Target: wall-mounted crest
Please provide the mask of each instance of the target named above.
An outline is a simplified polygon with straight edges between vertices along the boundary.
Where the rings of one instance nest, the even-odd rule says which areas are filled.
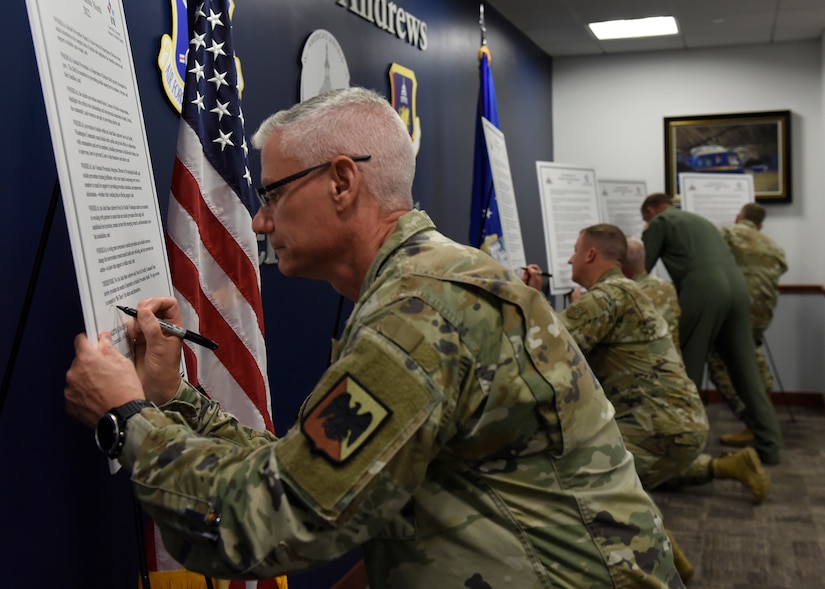
[[[306,100],[330,90],[350,87],[350,76],[347,63],[342,48],[334,36],[326,30],[319,29],[312,32],[305,43],[301,57],[302,68],[300,94],[300,101]]]
[[[162,86],[168,99],[174,108],[180,113],[186,74],[185,70],[188,48],[190,43],[187,14],[187,0],[170,0],[172,17],[172,35],[162,34],[157,62],[161,75]],[[238,91],[241,96],[244,85],[240,61],[236,56],[235,60],[238,82]],[[229,5],[230,21],[234,10],[234,0],[230,0]]]
[[[417,114],[417,81],[414,71],[394,62],[390,67],[389,72],[391,91],[391,99],[392,105],[406,126],[413,142],[415,155],[419,153],[421,138],[421,131],[420,120]]]

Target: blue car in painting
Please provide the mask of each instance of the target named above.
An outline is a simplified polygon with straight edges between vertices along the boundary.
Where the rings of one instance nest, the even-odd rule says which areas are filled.
[[[689,154],[681,153],[677,154],[678,171],[743,173],[745,164],[736,151],[719,145],[702,145],[690,149]]]

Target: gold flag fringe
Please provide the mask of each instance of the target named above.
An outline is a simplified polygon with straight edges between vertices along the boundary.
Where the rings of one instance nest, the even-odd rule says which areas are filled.
[[[206,579],[203,575],[186,570],[177,570],[173,571],[149,571],[149,578],[151,589],[207,589]],[[228,580],[212,579],[214,589],[229,589],[229,582]],[[279,589],[288,589],[287,577],[283,576],[275,579],[277,585]],[[137,589],[143,589],[140,579],[138,579]]]

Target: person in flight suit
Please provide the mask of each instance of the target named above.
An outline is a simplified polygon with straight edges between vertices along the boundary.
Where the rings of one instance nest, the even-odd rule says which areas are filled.
[[[771,392],[774,384],[765,355],[763,343],[765,332],[771,322],[779,296],[779,279],[788,269],[784,250],[760,231],[766,215],[765,207],[757,203],[746,203],[740,210],[733,225],[722,227],[721,232],[745,278],[750,302],[750,314],[759,370],[766,392]],[[747,423],[746,408],[737,395],[723,362],[717,353],[712,353],[708,361],[709,374],[712,381],[735,415]],[[753,442],[753,434],[747,426],[743,431],[720,436],[723,444],[742,446]]]
[[[736,392],[745,405],[747,418],[754,434],[754,446],[763,464],[778,464],[781,459],[781,434],[778,420],[759,374],[750,318],[747,288],[744,278],[731,252],[715,225],[701,216],[673,207],[669,195],[657,193],[647,197],[641,206],[642,217],[648,224],[642,236],[646,252],[645,268],[649,272],[660,257],[677,289],[681,309],[680,330],[681,350],[687,372],[697,387],[701,387],[705,365],[711,351],[717,351],[727,367]]]
[[[641,485],[605,394],[582,354],[544,298],[483,252],[458,244],[440,234],[426,214],[411,207],[415,158],[408,132],[390,104],[380,94],[360,88],[346,88],[317,96],[265,120],[251,140],[261,151],[262,205],[252,221],[256,233],[267,233],[283,274],[324,280],[356,303],[327,369],[299,411],[297,422],[282,438],[246,428],[178,376],[180,340],[161,333],[156,316],[179,325],[181,313],[173,298],[152,298],[138,303],[138,316],[126,327],[136,342],[136,366],[115,351],[105,331],[97,348],[79,334],[65,392],[69,412],[88,424],[131,401],[146,404],[124,422],[123,446],[112,453],[131,474],[137,498],[161,528],[167,550],[188,569],[226,578],[268,577],[307,569],[361,546],[371,588],[490,587],[542,588],[682,587],[658,510]]]

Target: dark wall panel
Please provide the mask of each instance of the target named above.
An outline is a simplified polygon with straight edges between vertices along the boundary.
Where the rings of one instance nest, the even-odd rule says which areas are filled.
[[[132,498],[125,474],[109,475],[107,461],[95,450],[92,433],[65,415],[62,396],[66,373],[73,356],[73,337],[84,329],[62,206],[58,204],[36,288],[31,297],[31,312],[18,352],[11,386],[0,416],[0,502],[5,509],[0,567],[4,572],[4,586],[47,586],[46,573],[59,586],[92,588],[135,587],[138,569]],[[243,100],[248,133],[270,113],[294,104],[299,98],[300,56],[305,39],[315,29],[326,29],[337,38],[347,58],[352,83],[389,93],[388,66],[394,61],[415,71],[418,83],[418,110],[423,132],[413,196],[449,237],[467,243],[478,76],[478,3],[462,0],[400,0],[396,3],[428,24],[429,46],[425,52],[382,31],[330,0],[237,0],[234,14],[236,49],[241,60],[246,85]],[[0,161],[0,253],[4,278],[0,290],[0,371],[5,375],[46,215],[56,172],[24,1],[19,0],[6,7],[7,43],[14,57],[7,59],[3,151]],[[502,125],[506,138],[528,260],[546,264],[534,161],[552,159],[551,61],[488,7],[487,30]],[[284,278],[273,265],[262,267],[270,377],[277,430],[283,432],[291,426],[296,410],[325,367],[340,300],[326,283]],[[156,62],[161,35],[172,32],[169,2],[127,0],[125,8],[161,210],[165,216],[177,134],[177,115],[163,94]],[[316,571],[289,577],[292,589],[328,587],[358,556],[354,555]],[[257,154],[252,154],[252,174],[256,179],[260,169]],[[347,301],[341,323],[351,307]]]

